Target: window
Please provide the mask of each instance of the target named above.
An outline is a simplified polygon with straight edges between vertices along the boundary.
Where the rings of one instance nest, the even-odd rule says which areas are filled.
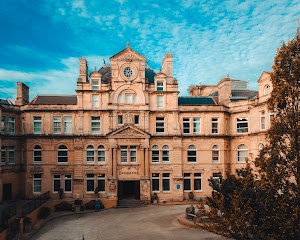
[[[218,118],[212,118],[212,134],[218,134]]]
[[[9,134],[14,134],[15,132],[15,118],[13,117],[9,117],[8,120],[8,130]]]
[[[121,152],[120,150],[121,158],[121,163],[125,163],[129,162],[132,163],[136,163],[137,161],[137,147],[135,146],[121,146]],[[129,155],[129,160],[128,158]]]
[[[169,156],[169,147],[166,145],[164,145],[162,149],[162,162],[164,163],[168,163],[170,161]]]
[[[163,173],[162,176],[163,188],[163,192],[166,191],[170,191],[170,173]]]
[[[42,183],[41,174],[34,174],[33,177],[33,193],[41,193],[42,191]]]
[[[264,88],[264,95],[265,95],[269,94],[271,90],[270,85],[266,85]]]
[[[160,191],[160,183],[159,185],[160,179],[160,174],[158,173],[152,173],[152,191],[155,192]]]
[[[86,177],[86,191],[89,192],[94,192],[95,188],[94,183],[94,174],[87,174]]]
[[[39,145],[35,145],[37,146],[34,146],[33,155],[33,162],[34,164],[39,163],[43,162],[42,161],[42,150],[40,146]]]
[[[247,146],[242,144],[243,145],[239,145],[237,149],[237,162],[246,162],[248,155],[248,150]]]
[[[60,183],[61,180],[60,175],[53,175],[53,192],[59,192],[60,188],[61,188]]]
[[[7,147],[3,146],[1,148],[1,165],[6,165],[6,148]]]
[[[157,98],[157,108],[163,108],[164,106],[164,96],[160,95],[158,95]]]
[[[159,149],[157,145],[154,145],[152,148],[152,163],[158,163],[159,161]]]
[[[10,146],[9,148],[8,146],[8,164],[15,164],[15,148],[14,146]]]
[[[40,117],[33,117],[33,133],[36,134],[41,134],[42,132],[42,118]]]
[[[95,79],[93,79],[91,80],[92,84],[92,90],[98,90],[99,88],[99,80]]]
[[[194,173],[194,191],[201,191],[202,187],[201,178],[201,173]]]
[[[215,144],[212,148],[212,163],[219,163],[219,147],[216,145]]]
[[[118,124],[121,125],[123,124],[123,116],[122,115],[118,115]]]
[[[163,133],[164,131],[164,117],[156,117],[156,133]]]
[[[271,127],[271,125],[275,118],[275,114],[273,113],[269,113],[269,127]]]
[[[7,117],[3,116],[1,118],[1,133],[4,134],[6,133],[6,118]]]
[[[89,163],[94,163],[94,147],[90,145],[87,147],[86,156],[86,162]]]
[[[60,145],[58,149],[58,157],[57,162],[60,163],[68,163],[68,148],[66,146],[62,145]]]
[[[120,94],[118,97],[118,101],[117,99],[118,103],[122,103],[123,101],[123,96]]]
[[[155,90],[160,91],[164,91],[164,82],[162,81],[157,81],[157,89]]]
[[[190,133],[190,119],[188,118],[183,118],[183,133],[187,134]]]
[[[194,163],[192,162],[197,162],[197,160],[196,147],[194,145],[190,145],[188,148],[187,154],[187,158],[188,162]]]
[[[117,101],[119,104],[134,104],[132,103],[137,104],[138,102],[138,96],[134,91],[130,90],[124,90],[126,91],[122,91],[118,96]]]
[[[98,159],[98,163],[105,163],[105,150],[104,146],[100,145],[99,147],[98,145],[98,151],[97,155]]]
[[[264,147],[264,146],[261,142],[258,147],[259,151],[261,151]]]
[[[240,133],[244,133],[248,132],[248,118],[237,118],[237,132]]]
[[[60,134],[61,132],[61,117],[59,116],[53,116],[53,133],[56,134]]]
[[[266,129],[265,122],[265,111],[261,111],[260,114],[260,128],[261,130],[265,130]]]
[[[99,108],[99,95],[95,94],[92,94],[92,108]]]
[[[184,191],[191,191],[191,174],[189,173],[184,173]]]
[[[100,117],[92,116],[91,119],[91,130],[92,134],[100,134]]]
[[[98,174],[97,177],[97,183],[98,191],[103,193],[104,191],[105,193],[105,174]]]
[[[220,185],[221,181],[221,173],[213,173],[212,180],[214,185]]]
[[[132,96],[133,98],[132,94],[125,94],[125,103],[128,104],[132,104],[133,101]]]
[[[64,191],[67,192],[72,192],[72,175],[70,174],[68,174],[64,176]]]
[[[137,125],[139,124],[139,115],[134,115],[134,124]]]
[[[67,134],[71,134],[72,132],[72,117],[70,116],[65,116],[64,119],[64,133]]]
[[[198,133],[199,135],[200,131],[200,118],[198,117],[194,118],[193,119],[193,133],[196,134]]]

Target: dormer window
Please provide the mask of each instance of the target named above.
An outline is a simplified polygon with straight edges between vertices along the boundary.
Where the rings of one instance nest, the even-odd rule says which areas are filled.
[[[157,81],[157,89],[155,90],[160,91],[164,91],[164,82],[162,81]]]
[[[264,95],[265,95],[269,94],[271,90],[270,85],[266,85],[264,88]]]
[[[98,90],[99,88],[99,80],[95,79],[93,79],[91,80],[92,86],[92,90]]]

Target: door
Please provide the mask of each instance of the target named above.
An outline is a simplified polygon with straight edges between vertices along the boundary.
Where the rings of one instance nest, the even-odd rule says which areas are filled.
[[[3,184],[3,201],[8,201],[12,200],[12,184],[10,183],[6,183],[8,184]]]
[[[140,199],[140,181],[119,181],[118,184],[118,199]]]

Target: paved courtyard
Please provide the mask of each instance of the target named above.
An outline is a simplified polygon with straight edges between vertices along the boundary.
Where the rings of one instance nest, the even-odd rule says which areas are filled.
[[[151,205],[147,207],[127,209],[111,209],[100,212],[85,214],[72,215],[56,219],[49,222],[34,235],[30,240],[82,240],[84,235],[84,240],[130,240],[134,239],[151,240],[155,239],[162,240],[179,240],[186,239],[190,240],[209,239],[226,239],[220,236],[203,230],[199,228],[195,229],[188,228],[181,225],[177,222],[177,217],[185,211],[186,205],[167,205],[163,206],[157,205]]]

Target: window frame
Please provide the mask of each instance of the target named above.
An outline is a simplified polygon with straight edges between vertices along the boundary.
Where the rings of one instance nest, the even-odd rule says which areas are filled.
[[[33,164],[41,164],[42,162],[42,149],[40,145],[35,145],[33,149]],[[35,159],[40,158],[40,160],[38,161]],[[36,154],[39,153],[38,155]]]
[[[187,151],[187,163],[197,163],[197,149],[195,145],[192,144],[188,146]],[[195,154],[196,155],[190,155],[193,151]],[[195,161],[191,161],[190,159],[195,159]]]
[[[97,186],[99,193],[105,193],[106,191],[106,175],[104,174],[101,173],[97,174]],[[99,187],[99,182],[104,182],[103,187],[104,185],[104,190]]]
[[[95,189],[95,174],[93,173],[87,173],[86,176],[86,193],[94,193]],[[88,187],[90,187],[88,183],[88,182],[92,183],[92,187],[93,186],[91,190],[88,189]]]
[[[92,109],[98,109],[100,107],[99,94],[93,94],[91,95]]]
[[[247,161],[247,159],[249,155],[249,151],[248,147],[244,144],[239,144],[241,145],[238,145],[236,150],[237,158],[237,163],[246,163]],[[248,154],[246,154],[242,152],[246,152]],[[244,156],[241,156],[241,154],[244,154]],[[240,160],[241,158],[245,160]],[[241,148],[244,147],[246,148]]]
[[[63,187],[65,193],[72,193],[72,185],[73,187],[72,180],[73,182],[72,174],[64,174],[63,176],[64,180],[63,178],[64,185],[64,189]],[[66,185],[67,181],[70,181],[70,191],[67,191],[66,189]],[[71,177],[66,177],[69,176]]]
[[[164,134],[165,132],[165,117],[156,117],[156,133],[159,134]]]
[[[53,183],[52,192],[54,193],[58,193],[61,188],[61,175],[59,174],[54,174],[52,178],[52,185]],[[56,184],[55,184],[56,182],[60,184],[58,184],[59,186],[57,190],[55,190],[56,188]]]
[[[97,163],[100,164],[105,164],[106,160],[106,155],[105,146],[103,145],[99,145],[97,148]],[[104,161],[99,161],[99,158],[104,159]],[[103,153],[103,157],[102,154],[99,154],[100,152]]]
[[[86,148],[86,164],[94,164],[95,162],[95,150],[93,145],[88,145]]]
[[[212,117],[211,122],[211,133],[214,134],[218,134],[219,132],[219,118],[217,117]]]
[[[162,148],[162,163],[170,163],[170,149],[168,145],[164,145]]]
[[[1,134],[6,134],[7,132],[7,121],[6,123],[7,116],[1,116]]]
[[[157,145],[153,145],[151,151],[151,162],[154,163],[159,163],[160,161],[160,154],[159,147]]]
[[[248,133],[249,131],[249,121],[248,117],[238,117],[240,118],[236,118],[236,132],[239,134]],[[247,125],[245,126],[240,126],[244,124],[245,124]]]
[[[182,122],[182,128],[183,134],[190,134],[190,118],[188,117],[183,117]]]
[[[151,176],[151,190],[154,194],[156,191],[156,193],[160,192],[160,173],[152,173]],[[156,186],[158,187],[154,189],[154,186]],[[154,183],[155,181],[155,185]]]
[[[42,174],[33,174],[33,194],[37,194],[38,193],[40,194],[42,191]],[[36,191],[37,186],[38,187],[40,188],[39,191]],[[35,183],[39,183],[38,185]]]
[[[201,117],[193,117],[193,134],[200,134],[201,132]],[[197,124],[199,129],[198,131],[196,131],[197,129]]]
[[[157,95],[157,100],[156,98],[157,102],[157,108],[164,108],[164,96],[162,95]]]
[[[33,134],[42,134],[43,123],[42,122],[42,117],[40,116],[33,116]],[[39,125],[41,126],[36,126]]]
[[[7,122],[8,128],[8,134],[12,135],[15,134],[15,125],[16,127],[15,122],[15,117],[10,117],[6,118],[8,119],[8,124]]]
[[[65,145],[59,145],[57,149],[57,164],[63,165],[64,164],[68,164],[68,147]],[[66,156],[61,155],[61,156],[58,154],[62,153],[65,152],[67,153]],[[67,161],[62,161],[59,159],[63,159],[64,157],[66,160]],[[64,147],[66,148],[63,148]]]
[[[260,111],[260,129],[261,131],[266,130],[266,117],[265,110],[261,110],[263,111]]]
[[[91,79],[91,90],[99,90],[100,83],[99,85],[99,79]]]
[[[64,134],[69,135],[67,134],[72,134],[73,132],[73,120],[72,116],[63,116],[63,120]]]
[[[220,163],[220,149],[218,145],[213,145],[212,150],[212,162],[213,164],[217,164]]]
[[[91,116],[91,133],[94,134],[100,134],[101,126],[101,120],[100,116]]]
[[[167,192],[171,192],[171,174],[169,173],[162,173],[162,191],[163,193]],[[165,187],[165,183],[167,183],[168,187],[166,191]]]
[[[1,165],[6,165],[7,163],[7,147],[5,146],[1,146]]]
[[[53,116],[52,119],[53,127],[52,131],[53,129],[53,134],[61,134],[62,130],[62,116]]]
[[[183,181],[183,188],[184,192],[188,192],[192,191],[192,180],[191,173],[184,173],[183,176],[184,174]],[[188,186],[189,184],[189,189],[186,189],[186,182]]]
[[[16,163],[16,150],[15,146],[8,146],[8,156],[7,154],[8,161],[8,165],[15,165]]]
[[[156,91],[161,92],[165,91],[164,90],[164,84],[165,86],[164,81],[157,81],[156,84]]]

